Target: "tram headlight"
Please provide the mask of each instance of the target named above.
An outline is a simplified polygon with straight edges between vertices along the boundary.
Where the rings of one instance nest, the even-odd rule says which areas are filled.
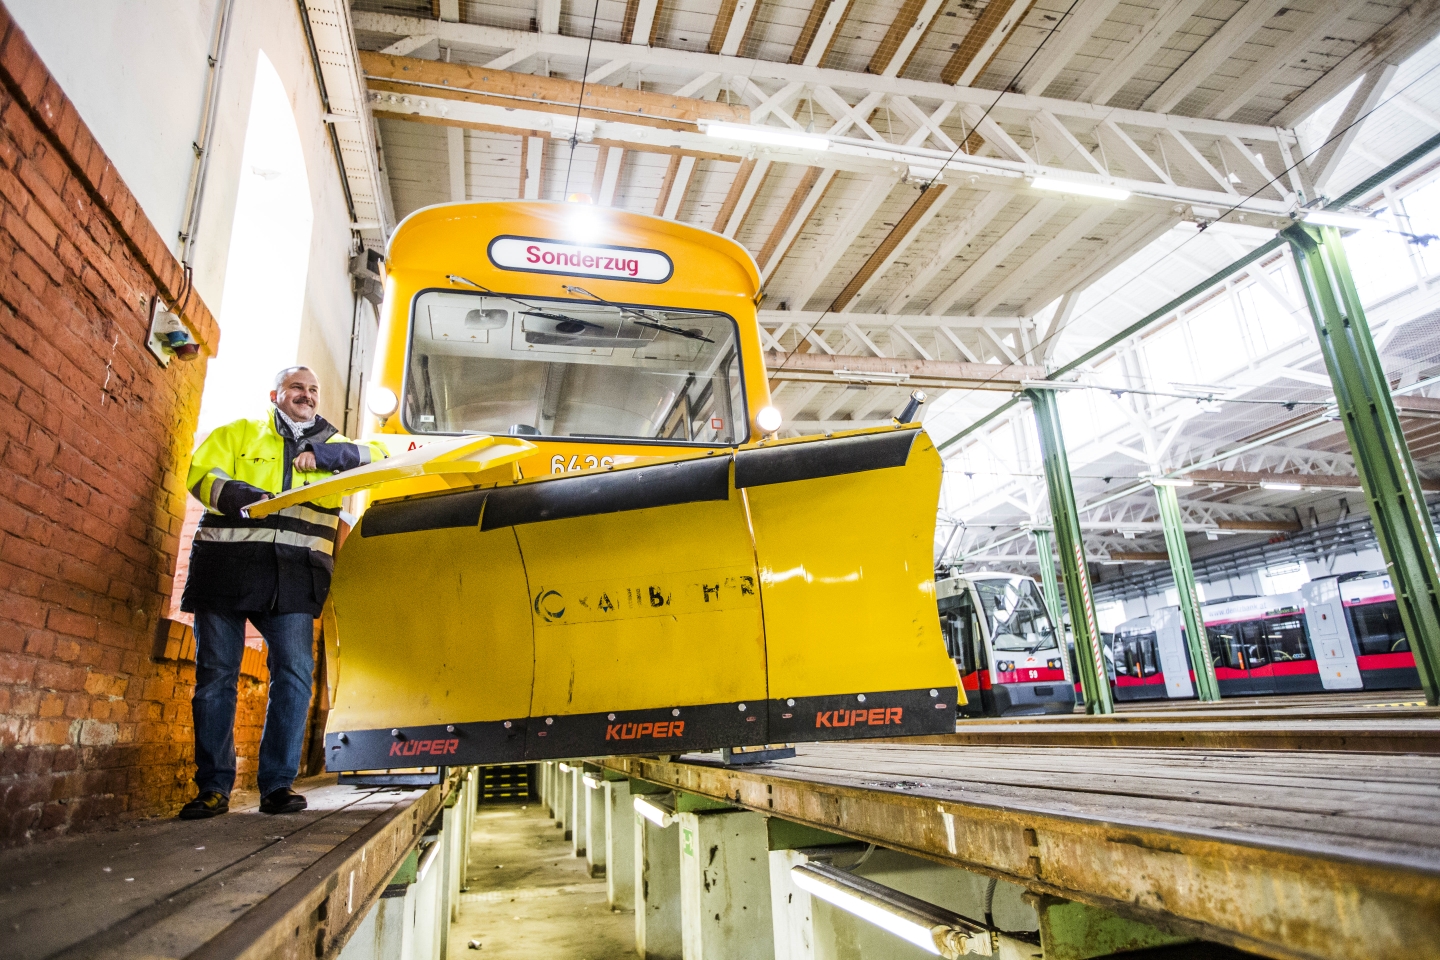
[[[1054,670],[1061,669],[1062,667],[1062,661],[1058,658],[1052,658],[1047,660],[1047,668]]]
[[[367,406],[371,413],[383,419],[393,415],[398,407],[398,398],[395,392],[386,387],[379,385],[372,385],[367,394]]]
[[[1010,672],[1014,670],[1014,663],[1011,661],[997,661],[996,666],[1000,672]]]
[[[766,406],[759,411],[756,416],[756,423],[764,433],[773,433],[778,430],[782,422],[782,415],[778,408],[771,406]]]

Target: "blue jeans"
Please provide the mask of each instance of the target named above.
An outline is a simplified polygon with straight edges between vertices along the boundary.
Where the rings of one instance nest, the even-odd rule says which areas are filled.
[[[244,646],[245,621],[249,618],[267,642],[270,685],[259,755],[258,786],[262,797],[292,784],[298,772],[312,689],[314,618],[307,613],[267,614],[202,610],[195,613],[196,659],[196,684],[192,702],[195,742],[196,782],[200,792],[215,791],[228,796],[232,791],[236,773],[234,729],[238,682]]]

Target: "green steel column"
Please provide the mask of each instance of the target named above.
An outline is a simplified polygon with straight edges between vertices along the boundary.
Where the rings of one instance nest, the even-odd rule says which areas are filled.
[[[1043,529],[1033,529],[1032,534],[1036,542],[1044,599],[1053,619],[1056,629],[1062,631],[1063,609],[1061,602],[1059,582],[1055,570],[1051,531]]]
[[[1051,506],[1052,524],[1058,548],[1080,672],[1080,680],[1088,714],[1112,714],[1114,709],[1106,671],[1085,559],[1078,515],[1054,390],[1031,389],[1025,391],[1034,411],[1043,457]]]
[[[1440,704],[1440,569],[1440,550],[1392,399],[1389,384],[1371,337],[1338,230],[1296,223],[1281,233],[1293,247],[1297,267],[1368,505],[1377,538],[1394,586],[1399,611],[1430,706]]]
[[[1076,680],[1071,675],[1071,662],[1064,644],[1063,617],[1059,583],[1055,569],[1051,531],[1043,529],[1032,529],[1032,534],[1036,542],[1041,576],[1042,590],[1046,606],[1052,616],[1057,633],[1057,639],[1061,647],[1062,662],[1066,676],[1072,684]]]
[[[1194,575],[1184,531],[1182,516],[1174,487],[1156,483],[1154,489],[1157,497],[1167,551],[1179,598],[1187,644],[1194,673],[1197,698],[1202,701],[1219,701],[1221,697],[1196,592]]]

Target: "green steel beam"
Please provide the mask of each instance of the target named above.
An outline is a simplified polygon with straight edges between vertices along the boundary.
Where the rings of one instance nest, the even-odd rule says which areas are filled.
[[[1297,223],[1281,233],[1293,248],[1297,268],[1369,508],[1376,537],[1390,573],[1402,622],[1414,654],[1428,705],[1440,704],[1440,553],[1417,474],[1398,419],[1388,381],[1376,349],[1355,286],[1338,229]]]
[[[1063,611],[1059,585],[1053,559],[1053,544],[1051,532],[1045,529],[1033,529],[1032,534],[1036,542],[1044,599],[1055,623],[1056,628],[1062,632]]]
[[[1121,331],[1107,338],[1083,354],[1047,375],[1047,379],[1055,380],[1076,369],[1162,318],[1282,245],[1282,237],[1276,237],[1235,261]],[[1440,148],[1440,134],[1433,136],[1326,205],[1326,209],[1339,209],[1381,186]],[[1016,405],[1019,398],[1012,398],[938,445],[937,449],[943,451],[968,436]]]
[[[1095,615],[1078,514],[1055,394],[1050,389],[1029,389],[1024,392],[1031,402],[1037,425],[1051,505],[1052,525],[1058,548],[1080,673],[1080,680],[1088,714],[1112,714],[1114,710]]]
[[[1197,696],[1200,701],[1219,701],[1221,697],[1200,609],[1190,557],[1177,495],[1173,486],[1158,484],[1154,488],[1158,502],[1165,542],[1181,608],[1187,645],[1194,673]]]
[[[1061,647],[1062,663],[1067,679],[1073,684],[1076,678],[1071,676],[1070,661],[1064,646],[1063,610],[1059,583],[1056,572],[1053,554],[1053,544],[1051,532],[1045,529],[1035,529],[1031,531],[1036,541],[1038,561],[1040,567],[1042,588],[1045,603],[1052,616],[1057,633],[1057,639]]]

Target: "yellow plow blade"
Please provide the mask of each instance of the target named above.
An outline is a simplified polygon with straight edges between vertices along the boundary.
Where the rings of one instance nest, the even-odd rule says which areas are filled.
[[[522,459],[536,449],[535,445],[515,437],[481,435],[453,438],[427,443],[412,450],[350,470],[319,482],[296,488],[248,507],[245,512],[248,517],[261,518],[288,507],[331,496],[343,496],[365,490],[371,490],[391,482],[435,475],[459,475],[477,473]]]
[[[941,461],[923,432],[907,429],[793,442],[615,470],[532,480],[374,504],[339,554],[326,626],[339,667],[327,738],[328,769],[344,770],[482,763],[626,753],[669,753],[787,741],[952,732],[959,684],[940,637],[930,558]]]

